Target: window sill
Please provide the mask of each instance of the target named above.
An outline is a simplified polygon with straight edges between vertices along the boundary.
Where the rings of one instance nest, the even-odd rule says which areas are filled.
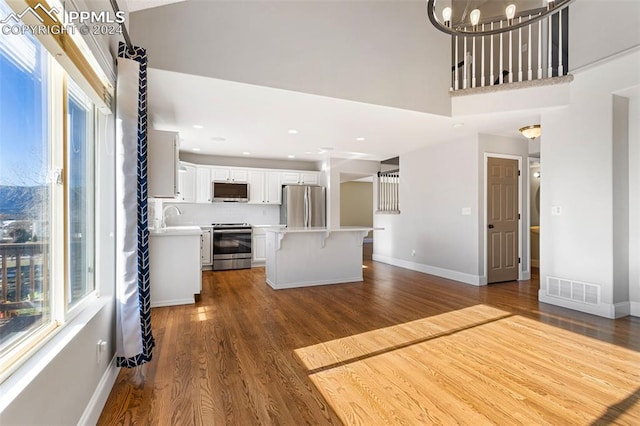
[[[24,357],[23,361],[17,362],[15,366],[7,370],[0,379],[4,381],[0,382],[0,413],[24,391],[32,381],[38,377],[47,367],[66,347],[100,311],[114,300],[109,297],[95,298],[87,304],[84,310],[67,323],[53,331],[28,353]]]

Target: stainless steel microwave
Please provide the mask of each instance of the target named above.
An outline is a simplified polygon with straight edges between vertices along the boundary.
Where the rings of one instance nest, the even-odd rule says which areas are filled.
[[[244,183],[221,181],[214,181],[212,184],[212,202],[249,202],[249,187],[248,183]]]

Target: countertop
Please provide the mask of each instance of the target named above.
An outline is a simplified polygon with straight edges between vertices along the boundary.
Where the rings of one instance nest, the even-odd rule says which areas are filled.
[[[368,232],[372,230],[383,230],[383,228],[362,227],[356,226],[345,226],[337,228],[313,227],[288,228],[282,227],[269,227],[264,229],[268,232],[285,233],[320,233],[347,232]]]
[[[169,226],[160,230],[156,230],[152,228],[149,228],[150,236],[159,237],[179,236],[196,235],[201,235],[202,231],[201,227],[195,226]]]

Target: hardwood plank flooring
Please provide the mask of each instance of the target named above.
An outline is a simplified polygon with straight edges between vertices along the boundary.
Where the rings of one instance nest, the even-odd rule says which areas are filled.
[[[264,425],[497,424],[640,424],[640,317],[611,320],[537,303],[538,280],[507,283],[476,287],[366,260],[365,282],[274,291],[264,281],[264,269],[203,273],[203,294],[196,305],[152,309],[152,323],[157,344],[153,360],[140,371],[122,369],[100,418],[98,425],[132,424],[171,425]]]

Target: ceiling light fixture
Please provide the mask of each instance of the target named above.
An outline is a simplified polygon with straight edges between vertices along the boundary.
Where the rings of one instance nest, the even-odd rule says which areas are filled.
[[[452,125],[453,128],[460,128],[464,126],[464,123],[460,122],[457,122]]]
[[[196,129],[202,129],[205,127],[201,125],[193,125],[192,127]]]
[[[241,154],[245,155],[250,155],[251,153],[246,151]]]
[[[358,137],[357,136],[356,141],[365,141],[365,138],[363,137]]]
[[[290,129],[289,131],[288,129],[288,133],[291,134],[298,134],[298,131],[294,129]]]
[[[289,155],[287,156],[290,160],[291,159],[295,158],[295,155]]]
[[[538,123],[534,125],[526,126],[519,129],[520,133],[527,138],[531,140],[534,140],[541,135],[541,127]]]
[[[191,149],[193,150],[191,151],[197,152],[201,151],[201,149],[197,147],[195,147]]]
[[[546,7],[541,7],[520,11],[516,17],[517,0],[507,6],[504,15],[484,17],[481,24],[480,19],[482,13],[481,8],[475,9],[468,13],[468,1],[448,1],[428,0],[427,9],[429,20],[439,30],[451,35],[473,37],[494,35],[507,32],[530,25],[564,9],[575,0],[547,0]]]
[[[217,142],[225,142],[226,140],[226,138],[222,137],[212,137],[211,140]]]

